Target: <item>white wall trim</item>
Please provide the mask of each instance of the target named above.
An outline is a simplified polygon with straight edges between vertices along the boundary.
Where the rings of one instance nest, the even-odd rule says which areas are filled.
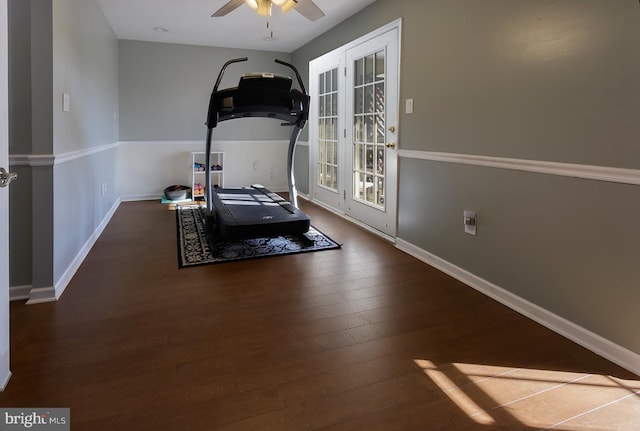
[[[116,142],[117,143],[108,144],[100,146],[95,147],[91,147],[80,150],[68,152],[56,155],[55,160],[56,165],[60,164],[92,155],[98,153],[105,151],[112,150],[118,147],[120,143]]]
[[[33,285],[24,285],[20,286],[9,286],[9,295],[10,301],[21,300],[29,299],[31,290]]]
[[[134,146],[157,145],[185,146],[195,146],[193,145],[201,146],[204,153],[205,145],[205,139],[201,140],[144,140],[124,141],[120,141],[119,144],[121,146]],[[224,141],[215,141],[216,145],[217,144]],[[242,140],[237,142],[243,142]]]
[[[29,292],[28,300],[25,304],[29,305],[55,301],[60,298],[65,289],[93,246],[104,230],[119,206],[121,201],[117,199],[93,233],[88,239],[78,253],[66,270],[54,286],[41,288],[31,288]]]
[[[99,146],[86,148],[79,150],[56,154],[17,154],[9,155],[9,166],[29,166],[34,167],[59,165],[60,164],[92,155],[97,153],[114,149],[118,147],[120,143],[115,143]]]
[[[575,342],[597,354],[619,365],[640,376],[640,355],[614,343],[604,338],[510,292],[461,268],[402,239],[396,238],[396,247],[401,250],[438,269],[521,314],[541,324],[551,330]]]
[[[320,207],[365,230],[393,244],[396,242],[396,238],[379,231],[358,220],[348,216],[342,211],[325,203],[318,200],[309,198],[309,201],[316,205]]]
[[[634,185],[640,185],[640,170],[600,166],[533,160],[451,153],[410,150],[398,150],[398,157],[479,166],[514,170],[586,179]]]
[[[6,388],[12,376],[12,372],[10,370],[5,376],[1,384],[0,385],[0,392],[3,392]],[[6,362],[8,363],[9,361],[7,358]]]
[[[204,153],[205,148],[205,140],[160,140],[156,141],[150,140],[138,140],[136,141],[120,141],[118,144],[122,146],[153,145],[189,146],[201,146]],[[254,144],[258,143],[267,145],[274,144],[280,145],[283,143],[288,143],[288,139],[282,139],[278,140],[215,140],[212,144],[213,149],[219,146],[231,145]]]
[[[19,154],[9,154],[9,165],[12,166],[53,166],[55,161],[55,156],[51,154],[41,155]]]
[[[133,202],[137,201],[156,200],[160,201],[162,199],[163,193],[162,191],[156,194],[152,194],[130,195],[125,195],[120,198],[121,202]]]
[[[38,303],[51,302],[57,300],[55,289],[52,285],[48,287],[36,288],[32,288],[30,291],[30,295],[28,300],[26,303],[27,305],[40,304]]]
[[[296,145],[297,146],[309,147],[309,142],[307,141],[298,141]]]
[[[83,262],[89,253],[91,249],[106,227],[118,208],[122,200],[117,199],[93,233],[87,240],[67,269],[55,284],[55,297],[56,301],[60,297]]]

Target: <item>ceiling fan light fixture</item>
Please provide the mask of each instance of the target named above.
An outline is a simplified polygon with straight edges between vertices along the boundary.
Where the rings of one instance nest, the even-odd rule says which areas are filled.
[[[257,10],[259,5],[258,4],[257,0],[245,0],[245,3],[254,10]]]
[[[256,11],[259,15],[267,17],[271,16],[272,6],[272,1],[270,0],[257,0],[258,7]]]
[[[281,2],[282,4],[278,6],[281,6],[283,13],[286,13],[292,9],[297,5],[297,2],[293,0],[282,0]]]
[[[276,6],[281,6],[287,2],[289,0],[271,0],[273,4],[278,5]]]

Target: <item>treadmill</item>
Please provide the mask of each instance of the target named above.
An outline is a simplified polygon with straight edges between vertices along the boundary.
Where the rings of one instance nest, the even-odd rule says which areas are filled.
[[[231,59],[223,65],[211,94],[206,124],[207,128],[205,155],[206,189],[206,207],[201,208],[207,234],[214,244],[221,241],[287,235],[304,235],[310,228],[310,217],[298,208],[294,174],[295,147],[300,133],[308,119],[310,100],[298,71],[293,65],[276,59],[275,62],[288,67],[294,72],[301,90],[292,89],[292,78],[272,73],[257,73],[245,74],[241,77],[237,87],[219,90],[219,86],[226,68],[234,63],[247,61],[247,57]],[[250,117],[272,118],[280,121],[287,126],[293,126],[288,147],[287,161],[289,202],[261,185],[237,188],[212,188],[211,183],[211,150],[213,131],[219,122]]]

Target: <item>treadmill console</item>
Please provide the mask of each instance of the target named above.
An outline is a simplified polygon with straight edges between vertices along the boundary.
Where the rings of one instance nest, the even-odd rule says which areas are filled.
[[[309,96],[300,90],[292,89],[292,81],[290,77],[273,73],[249,73],[241,76],[237,87],[220,90],[215,87],[211,96],[207,121],[207,126],[211,128],[216,127],[218,122],[237,118],[256,117],[276,118],[291,124],[296,124],[303,128],[308,117],[309,103]],[[217,83],[222,77],[223,69]]]

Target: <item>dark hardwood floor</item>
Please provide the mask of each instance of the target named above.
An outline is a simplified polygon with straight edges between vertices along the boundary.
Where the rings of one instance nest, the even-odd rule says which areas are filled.
[[[0,407],[70,407],[72,430],[528,430],[549,428],[564,430],[640,430],[640,378],[561,337],[440,272],[394,248],[391,244],[309,203],[301,202],[315,226],[345,246],[334,250],[178,270],[174,213],[156,202],[123,203],[58,302],[27,306],[20,302],[11,303],[11,351],[13,376],[0,398]]]

